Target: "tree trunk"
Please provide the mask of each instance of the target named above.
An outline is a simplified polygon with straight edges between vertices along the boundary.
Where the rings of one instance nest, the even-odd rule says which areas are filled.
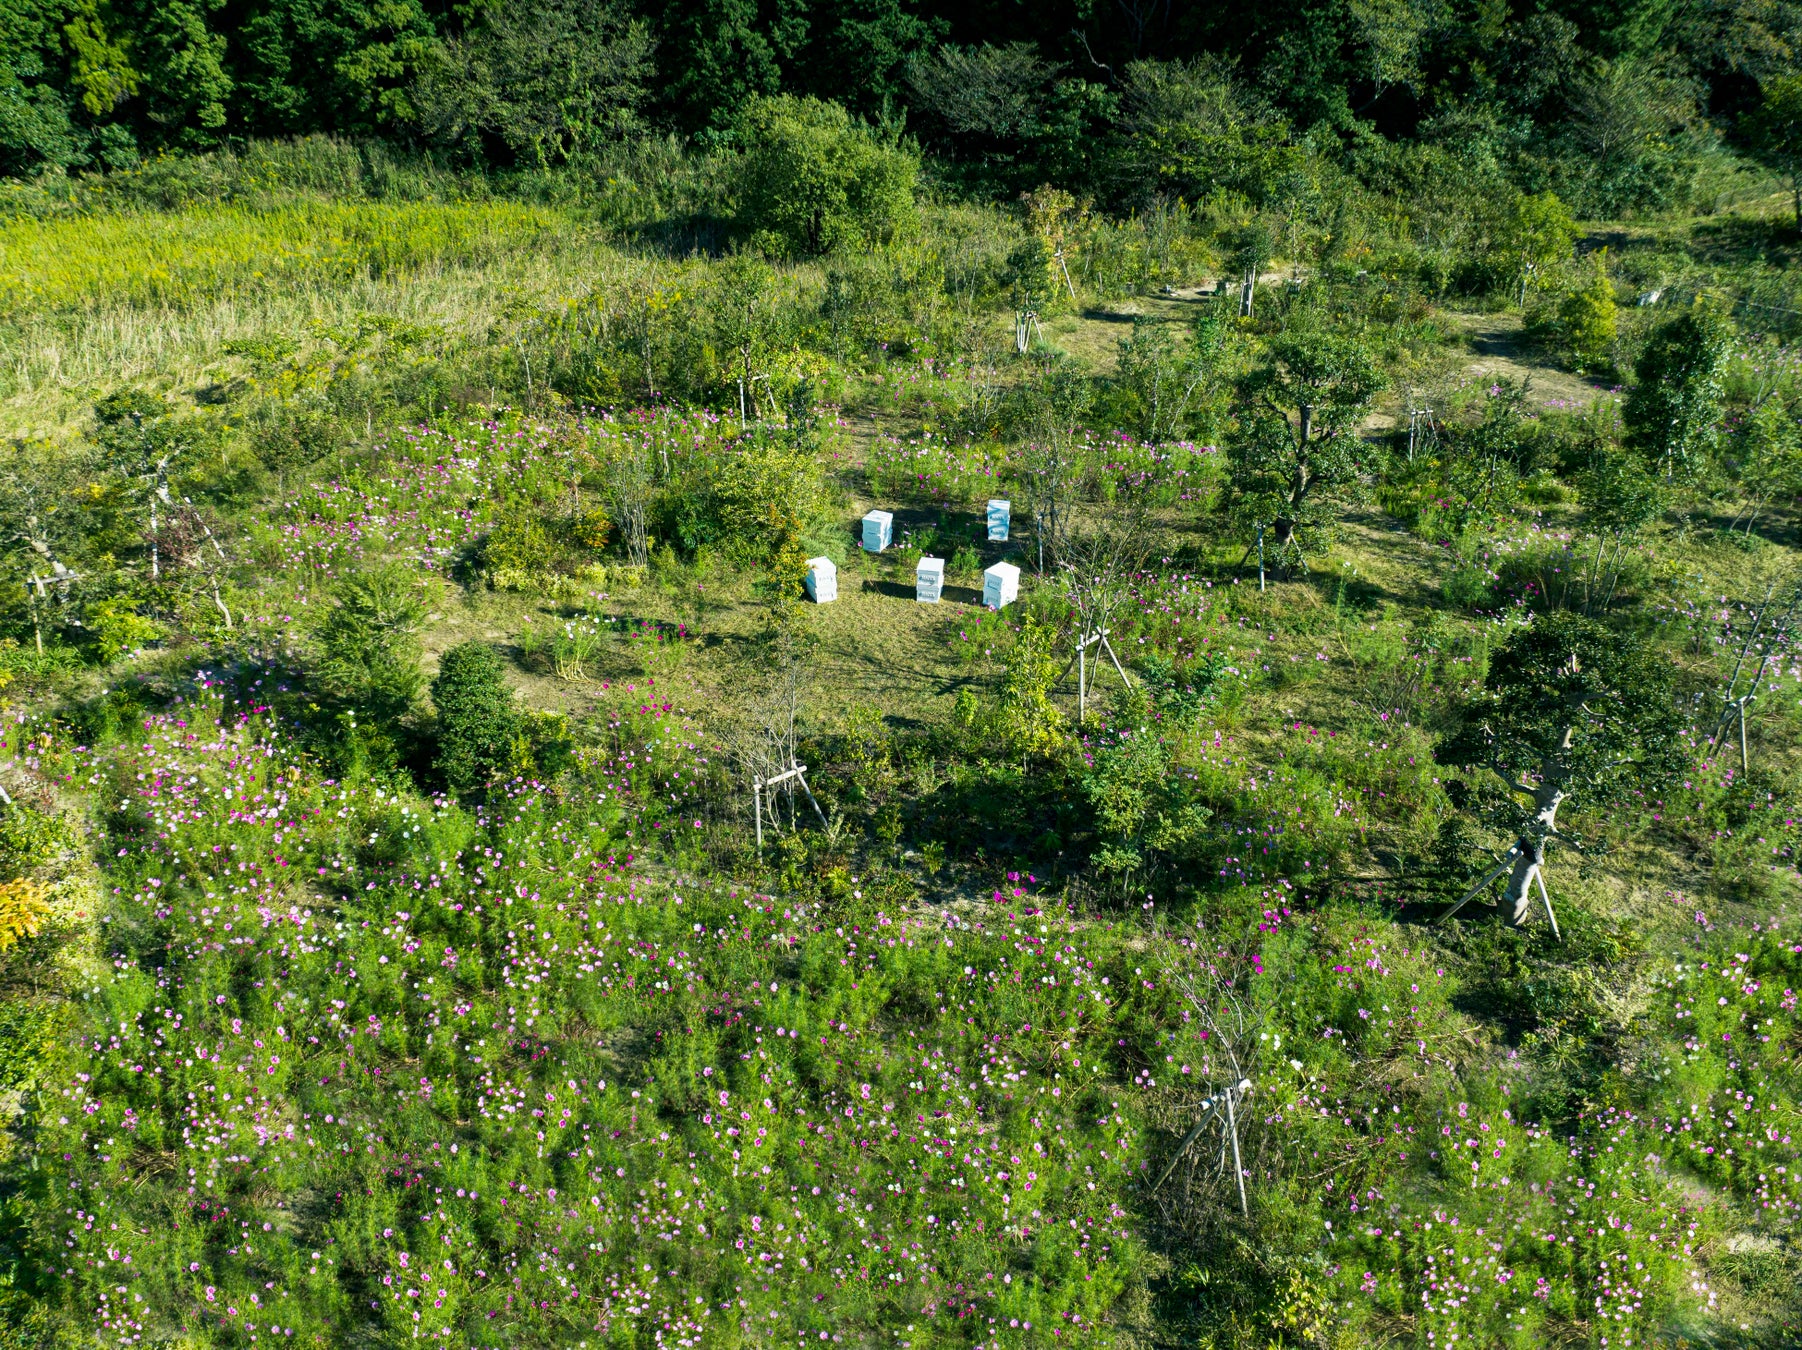
[[[1544,864],[1546,839],[1555,832],[1558,808],[1566,795],[1562,787],[1547,783],[1535,793],[1536,810],[1533,825],[1517,840],[1520,853],[1511,870],[1503,899],[1511,925],[1518,927],[1526,924],[1531,908],[1533,887],[1539,883]]]

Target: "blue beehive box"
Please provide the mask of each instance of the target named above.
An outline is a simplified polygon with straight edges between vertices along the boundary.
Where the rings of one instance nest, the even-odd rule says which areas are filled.
[[[987,520],[988,538],[990,542],[1008,542],[1011,516],[1011,505],[1008,500],[992,499],[987,502]]]
[[[874,509],[862,519],[862,546],[866,552],[879,553],[891,546],[893,541],[893,517],[891,513]]]

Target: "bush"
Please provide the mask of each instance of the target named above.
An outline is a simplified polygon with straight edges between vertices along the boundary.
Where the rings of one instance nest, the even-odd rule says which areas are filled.
[[[834,103],[782,96],[753,100],[740,121],[740,134],[746,150],[738,171],[738,217],[764,252],[783,257],[816,256],[841,248],[855,248],[892,239],[913,221],[918,160],[909,152],[883,141]]]
[[[779,436],[749,438],[714,467],[711,500],[717,539],[724,554],[733,561],[765,564],[802,536],[819,511],[824,493],[818,463],[807,449]]]
[[[1579,369],[1602,369],[1609,364],[1617,334],[1617,308],[1612,285],[1606,270],[1606,249],[1595,254],[1591,274],[1564,297],[1559,306],[1559,327],[1572,359]]]
[[[502,661],[492,646],[472,640],[445,651],[438,674],[431,683],[431,695],[438,714],[437,767],[449,788],[462,795],[488,785],[511,765],[519,720],[502,677]]]

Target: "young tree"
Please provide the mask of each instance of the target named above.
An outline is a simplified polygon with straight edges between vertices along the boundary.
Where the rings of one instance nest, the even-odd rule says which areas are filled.
[[[1064,533],[1058,544],[1057,560],[1077,622],[1075,633],[1078,649],[1072,660],[1084,672],[1079,678],[1079,715],[1086,714],[1088,662],[1119,661],[1108,638],[1120,610],[1130,602],[1133,577],[1143,568],[1151,546],[1148,514],[1142,502],[1133,501],[1111,511],[1097,512]]]
[[[1569,256],[1576,231],[1570,212],[1554,193],[1547,191],[1537,194],[1524,194],[1516,198],[1497,231],[1496,246],[1516,283],[1518,303],[1524,306],[1529,285],[1536,285],[1548,269]]]
[[[602,465],[609,511],[620,532],[620,537],[630,564],[639,567],[649,566],[648,519],[656,484],[654,462],[648,437],[629,433],[613,439]]]
[[[1793,499],[1802,493],[1802,427],[1795,412],[1783,398],[1772,396],[1762,401],[1739,423],[1733,438],[1732,468],[1741,493],[1741,504],[1731,524],[1734,529],[1742,524],[1748,538],[1772,500]]]
[[[1064,718],[1050,698],[1057,679],[1055,648],[1057,630],[1028,613],[1008,655],[998,701],[988,726],[999,750],[1011,759],[1016,758],[1024,765],[1033,757],[1049,756],[1064,738]]]
[[[1016,387],[1012,394],[1009,420],[1026,437],[1015,470],[1020,493],[1033,520],[1037,554],[1036,571],[1042,577],[1048,558],[1055,562],[1075,483],[1079,457],[1076,433],[1090,410],[1093,396],[1091,383],[1071,369],[1048,362],[1039,367],[1035,378]]]
[[[1308,547],[1322,548],[1332,498],[1355,484],[1362,466],[1356,426],[1385,382],[1370,350],[1355,337],[1299,331],[1273,341],[1267,360],[1242,383],[1244,432],[1229,449],[1232,484],[1243,512],[1261,529],[1269,527],[1278,552],[1300,558],[1304,531]]]
[[[1240,317],[1251,317],[1259,277],[1273,255],[1275,247],[1275,236],[1269,225],[1260,220],[1255,220],[1234,231],[1230,238],[1231,260],[1241,275],[1242,283]]]
[[[1511,504],[1533,450],[1533,424],[1525,406],[1531,380],[1518,384],[1503,377],[1491,388],[1475,423],[1448,423],[1444,428],[1440,461],[1441,474],[1457,505],[1454,525],[1461,529],[1472,521]]]
[[[761,418],[760,401],[767,401],[774,412],[777,400],[770,386],[770,367],[778,332],[778,285],[775,270],[756,254],[738,253],[722,261],[713,271],[712,284],[707,293],[716,347],[729,361],[727,380],[736,382],[741,425]]]
[[[428,608],[414,571],[396,563],[350,574],[333,587],[333,601],[314,633],[319,652],[315,670],[328,691],[366,711],[377,724],[392,724],[411,710],[423,684],[419,635]]]
[[[43,443],[17,442],[8,448],[0,475],[0,555],[5,561],[6,592],[17,601],[23,600],[38,653],[43,654],[45,631],[70,614],[71,589],[91,579],[84,548],[86,529],[95,523],[92,501],[84,503],[78,495],[85,472],[93,467],[88,456]]]
[[[1664,511],[1666,493],[1639,457],[1610,448],[1602,451],[1580,477],[1579,484],[1584,506],[1584,523],[1593,536],[1593,551],[1583,592],[1582,612],[1591,618],[1605,614],[1612,605],[1620,579],[1625,546]]]
[[[430,685],[438,720],[436,764],[448,787],[458,795],[480,790],[502,775],[514,761],[514,744],[522,727],[503,677],[501,659],[492,646],[479,641],[467,641],[444,652],[438,673]]]
[[[119,478],[132,498],[142,502],[148,520],[145,538],[148,544],[151,580],[160,580],[161,566],[158,544],[159,518],[173,507],[169,487],[173,466],[188,445],[167,401],[143,389],[124,389],[107,396],[95,405],[96,426],[94,436],[109,470]]]
[[[1505,854],[1447,914],[1447,918],[1505,872],[1508,876],[1502,903],[1513,925],[1526,922],[1536,887],[1551,912],[1542,874],[1550,842],[1578,843],[1559,829],[1558,814],[1569,802],[1604,811],[1636,791],[1649,792],[1683,766],[1682,719],[1672,695],[1669,664],[1639,641],[1574,613],[1545,614],[1511,636],[1493,659],[1482,695],[1467,712],[1464,727],[1442,746],[1439,758],[1448,764],[1491,771],[1506,786],[1508,796],[1492,813],[1492,822],[1514,837]]]
[[[1670,482],[1680,474],[1692,477],[1704,470],[1715,446],[1722,416],[1723,378],[1732,343],[1731,321],[1712,308],[1698,304],[1655,329],[1635,363],[1635,381],[1621,408],[1628,442]]]
[[[1210,438],[1223,420],[1219,394],[1225,383],[1227,327],[1218,317],[1209,316],[1197,322],[1189,332],[1188,341],[1180,346],[1172,337],[1168,326],[1136,315],[1130,335],[1119,341],[1115,383],[1121,397],[1119,409],[1128,430],[1150,445],[1194,436]]]
[[[1558,311],[1559,327],[1572,355],[1582,369],[1604,368],[1609,364],[1617,334],[1617,306],[1606,266],[1606,249],[1593,253],[1590,274],[1563,298]]]

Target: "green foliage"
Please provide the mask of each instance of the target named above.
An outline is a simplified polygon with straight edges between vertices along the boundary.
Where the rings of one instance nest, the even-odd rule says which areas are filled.
[[[289,476],[318,462],[343,446],[344,432],[328,410],[302,403],[274,400],[258,409],[251,420],[250,442],[257,461],[278,478],[278,487],[285,487]]]
[[[1490,388],[1475,422],[1447,422],[1438,459],[1438,477],[1451,501],[1450,509],[1441,511],[1441,518],[1454,533],[1461,533],[1477,520],[1489,519],[1511,508],[1518,498],[1522,477],[1532,470],[1539,430],[1528,414],[1525,388],[1505,379]]]
[[[1197,199],[1221,188],[1261,202],[1275,194],[1279,180],[1304,162],[1307,152],[1291,143],[1289,123],[1237,80],[1228,61],[1205,58],[1184,62],[1135,61],[1126,67],[1122,103],[1122,120],[1127,133],[1123,156],[1132,187],[1146,196],[1161,193]],[[1270,255],[1267,241],[1261,261]]]
[[[1356,425],[1385,381],[1370,349],[1356,337],[1299,330],[1283,334],[1271,342],[1266,360],[1241,381],[1246,404],[1241,433],[1228,450],[1237,510],[1247,522],[1271,526],[1273,545],[1280,551],[1322,550],[1329,544],[1333,498],[1356,487],[1364,451],[1355,434]]]
[[[1577,286],[1572,288],[1559,303],[1558,314],[1560,333],[1579,369],[1605,369],[1610,365],[1618,328],[1617,310],[1612,283],[1607,275],[1606,249],[1593,253],[1590,274]]]
[[[1135,318],[1131,334],[1119,342],[1115,381],[1118,396],[1110,410],[1119,420],[1120,427],[1153,446],[1178,439],[1212,443],[1226,427],[1229,384],[1230,343],[1224,323],[1211,315],[1196,322],[1180,345],[1165,325]]]
[[[431,694],[437,717],[437,743],[436,768],[452,792],[464,795],[484,789],[515,763],[514,742],[519,733],[519,718],[503,677],[500,657],[490,644],[472,640],[451,648],[440,657],[439,670],[431,683]]]
[[[860,124],[836,104],[784,96],[752,101],[742,115],[738,134],[745,148],[737,176],[737,217],[763,251],[777,257],[809,257],[891,241],[911,226],[915,217],[913,194],[918,165],[911,153]]]
[[[1544,614],[1510,636],[1491,660],[1482,698],[1465,710],[1463,729],[1447,741],[1440,756],[1447,763],[1496,769],[1508,782],[1552,785],[1587,811],[1601,811],[1630,799],[1649,797],[1681,769],[1684,757],[1679,735],[1685,724],[1672,693],[1670,665],[1643,643],[1574,613]],[[1505,808],[1511,827],[1518,827],[1512,804]]]
[[[1065,718],[1051,700],[1051,691],[1060,671],[1056,651],[1057,629],[1028,612],[1005,658],[1004,672],[996,704],[984,728],[1003,757],[1024,761],[1048,757],[1063,743]]]
[[[796,543],[808,530],[821,505],[823,488],[817,458],[805,447],[778,433],[748,436],[712,466],[710,518],[721,551],[734,560],[765,563]]]
[[[1192,778],[1176,771],[1170,742],[1146,726],[1123,734],[1095,752],[1093,767],[1083,776],[1081,785],[1093,812],[1098,841],[1092,863],[1101,873],[1117,878],[1123,899],[1137,877],[1154,878],[1165,869],[1195,862],[1213,813],[1193,799]]]
[[[418,635],[427,615],[428,601],[413,571],[396,563],[353,573],[332,587],[331,603],[313,634],[319,652],[315,669],[324,688],[379,725],[393,723],[411,710],[423,686]]]
[[[1726,317],[1699,303],[1655,329],[1645,343],[1635,364],[1635,381],[1621,410],[1628,442],[1667,479],[1699,476],[1707,470],[1716,442],[1722,410],[1723,379],[1734,336]]]
[[[0,811],[0,876],[8,880],[37,871],[59,859],[72,855],[81,844],[80,835],[65,817],[22,802],[13,802]]]
[[[1775,75],[1761,87],[1761,101],[1750,120],[1756,148],[1767,163],[1789,181],[1796,228],[1802,232],[1802,74],[1789,72]]]
[[[516,157],[541,167],[591,153],[639,128],[637,113],[650,75],[653,40],[646,24],[614,0],[550,0],[524,8],[499,6],[485,12],[480,26],[437,47],[411,95],[413,118],[428,137],[480,156],[483,135],[498,138]]]
[[[1495,231],[1500,268],[1515,282],[1519,302],[1524,305],[1529,288],[1541,285],[1551,269],[1569,256],[1576,231],[1570,212],[1553,192],[1517,196]]]

